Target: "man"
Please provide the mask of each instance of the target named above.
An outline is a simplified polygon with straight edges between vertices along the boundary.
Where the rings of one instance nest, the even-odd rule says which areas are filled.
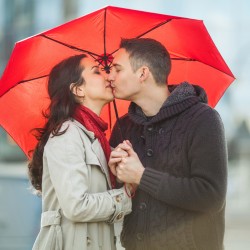
[[[225,200],[227,180],[227,156],[223,125],[218,113],[206,104],[206,95],[203,89],[185,82],[175,87],[166,85],[171,66],[169,54],[163,45],[152,39],[144,39],[132,39],[122,40],[113,62],[113,69],[109,77],[113,87],[115,97],[131,101],[128,113],[120,119],[120,129],[116,123],[111,136],[110,145],[116,149],[112,152],[109,164],[111,170],[121,181],[137,186],[136,194],[132,202],[132,214],[125,216],[121,238],[122,244],[126,249],[173,250],[189,250],[193,249],[202,250],[223,250]],[[123,141],[120,131],[123,137],[128,141]]]

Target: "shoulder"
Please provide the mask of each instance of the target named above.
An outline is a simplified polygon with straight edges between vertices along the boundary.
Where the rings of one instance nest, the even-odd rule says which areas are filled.
[[[116,132],[120,133],[120,130],[124,131],[125,130],[132,125],[130,124],[133,123],[130,118],[128,114],[126,114],[124,115],[123,116],[118,119],[120,120],[116,120],[115,124],[112,130],[112,133],[118,133]]]
[[[119,117],[119,122],[117,119],[113,127],[112,132],[110,137],[109,142],[112,147],[116,147],[123,139],[121,133],[123,134],[124,133],[120,131],[124,131],[124,128],[130,123],[128,114],[126,114],[121,117]]]
[[[86,129],[86,127],[82,125],[82,124],[77,121],[73,119],[72,120],[68,120],[63,123],[59,131],[61,132],[65,131],[65,134],[78,135],[79,137],[79,134],[84,136],[88,136],[90,139],[94,139],[95,137],[93,132]]]
[[[208,120],[222,122],[221,117],[218,111],[206,104],[202,103],[200,105],[201,109],[201,113],[199,115],[202,119],[208,121]]]
[[[88,139],[94,138],[94,133],[90,131],[89,131],[81,124],[73,119],[72,120],[68,120],[63,123],[59,130],[58,135],[54,136],[56,135],[51,134],[47,143],[48,145],[52,145],[56,144],[58,145],[63,144],[67,145],[68,144],[72,144],[72,142],[75,142],[76,143],[81,141],[81,138],[84,139],[84,140],[90,138]]]
[[[128,113],[124,115],[119,118],[119,122],[121,126],[125,126],[131,122],[131,120],[128,114]],[[116,122],[116,126],[118,124],[117,120]]]
[[[190,108],[187,112],[187,114],[193,118],[193,121],[197,121],[202,120],[202,121],[215,120],[221,121],[221,118],[219,113],[215,109],[204,103],[197,103],[197,104]]]
[[[69,121],[65,121],[61,126],[56,136],[52,132],[46,144],[45,148],[52,148],[53,150],[53,147],[66,147],[66,145],[69,145],[72,141],[77,140],[78,136],[79,138],[79,133],[76,127],[73,123],[72,121],[68,120]]]
[[[121,122],[122,121],[125,121],[129,119],[129,116],[127,112],[125,115],[124,115],[119,118]]]
[[[74,120],[67,120],[69,121],[65,121],[62,125],[59,131],[59,133],[63,133],[58,137],[64,138],[62,137],[79,137],[80,129],[78,128],[80,128],[76,123]]]
[[[224,133],[224,125],[220,115],[217,110],[205,104],[201,103],[199,103],[193,111],[191,123],[190,125],[192,129],[196,133],[198,133],[198,131],[206,131],[206,133],[212,133],[213,131],[217,133],[220,131],[220,133]]]

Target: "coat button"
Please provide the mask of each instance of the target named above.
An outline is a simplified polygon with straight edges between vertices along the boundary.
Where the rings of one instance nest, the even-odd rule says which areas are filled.
[[[145,141],[145,137],[146,136],[142,135],[139,137],[144,141]]]
[[[121,202],[122,199],[120,195],[117,195],[115,198],[118,203]]]
[[[91,243],[91,241],[90,237],[87,236],[87,245],[90,245]]]
[[[143,236],[145,236],[141,233],[137,233],[136,236],[136,238],[140,241],[144,240],[143,239]]]
[[[159,134],[163,134],[164,133],[164,129],[162,128],[160,128],[158,132]]]
[[[125,213],[121,212],[116,216],[116,220],[121,220],[123,218],[124,214]]]
[[[146,210],[147,206],[146,203],[142,202],[141,204],[140,202],[139,209],[143,211]]]
[[[153,125],[152,127],[151,125],[147,127],[147,131],[151,132],[153,129]]]
[[[151,157],[153,154],[153,150],[152,149],[148,149],[147,152],[147,156]]]

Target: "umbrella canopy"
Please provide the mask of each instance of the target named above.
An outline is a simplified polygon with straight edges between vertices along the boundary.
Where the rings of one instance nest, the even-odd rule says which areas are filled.
[[[45,120],[41,113],[48,107],[49,99],[46,88],[48,75],[52,67],[60,61],[70,56],[83,53],[87,53],[93,57],[101,64],[103,69],[108,72],[114,54],[118,49],[121,38],[152,38],[158,40],[166,47],[170,54],[172,62],[172,69],[169,79],[169,84],[178,84],[185,81],[202,86],[207,92],[209,105],[214,107],[225,91],[235,78],[217,49],[202,21],[188,18],[152,13],[109,6],[54,28],[23,40],[16,43],[8,63],[0,81],[0,124],[10,135],[28,156],[28,152],[34,148],[37,142],[31,132],[32,128],[43,127]],[[110,123],[110,130],[116,121],[113,106],[107,106],[101,116]],[[120,116],[127,112],[128,102],[117,100],[117,104]]]

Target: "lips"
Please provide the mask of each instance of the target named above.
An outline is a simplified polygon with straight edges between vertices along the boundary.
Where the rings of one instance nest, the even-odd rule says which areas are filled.
[[[109,85],[107,86],[105,87],[107,88],[111,88],[112,89],[114,88],[110,85]]]
[[[111,87],[114,88],[115,88],[114,83],[113,85],[113,81],[111,81],[110,84]]]

